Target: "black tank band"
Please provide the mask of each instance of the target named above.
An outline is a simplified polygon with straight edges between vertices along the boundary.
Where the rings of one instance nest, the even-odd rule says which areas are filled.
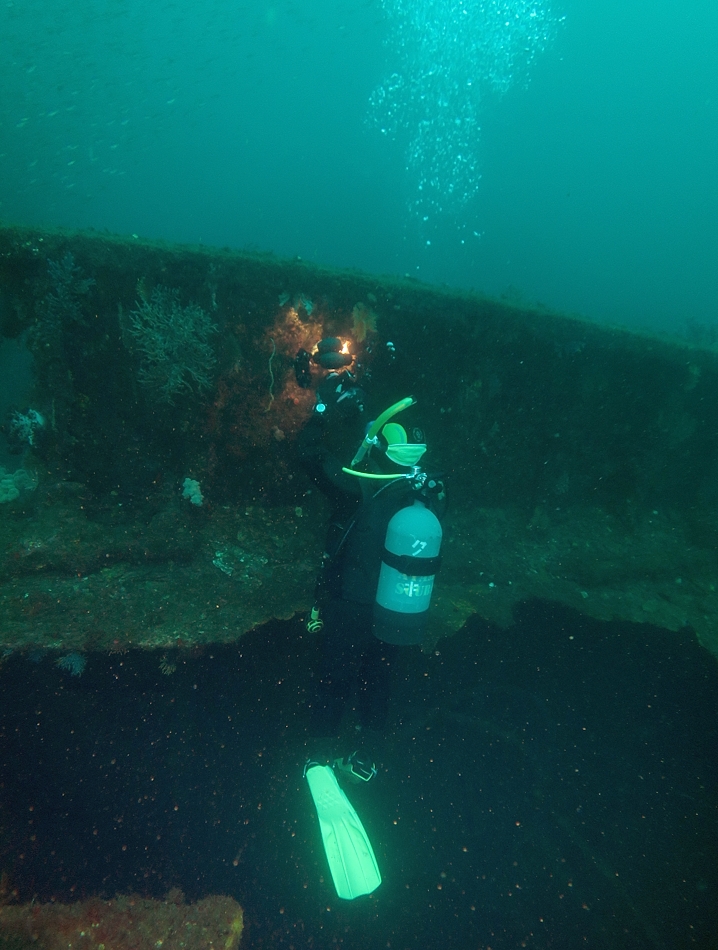
[[[430,576],[435,575],[439,571],[441,563],[441,556],[425,558],[394,554],[385,548],[382,555],[382,561],[402,574],[409,576]]]

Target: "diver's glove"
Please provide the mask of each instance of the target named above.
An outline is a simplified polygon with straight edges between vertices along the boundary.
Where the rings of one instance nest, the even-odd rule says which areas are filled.
[[[320,608],[316,605],[312,607],[309,615],[306,620],[305,625],[306,628],[309,633],[314,634],[320,633],[323,629],[324,623],[320,615]]]

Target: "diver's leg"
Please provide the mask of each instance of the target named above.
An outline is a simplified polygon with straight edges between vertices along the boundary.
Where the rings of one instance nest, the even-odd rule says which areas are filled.
[[[360,658],[359,648],[355,636],[355,630],[353,605],[341,600],[329,601],[322,613],[324,621],[322,652],[311,704],[310,734],[314,737],[338,736],[344,708],[357,675]]]
[[[362,728],[382,733],[386,726],[391,689],[392,674],[394,669],[399,647],[386,643],[371,635],[364,645],[360,675],[361,681],[359,695],[359,717]]]

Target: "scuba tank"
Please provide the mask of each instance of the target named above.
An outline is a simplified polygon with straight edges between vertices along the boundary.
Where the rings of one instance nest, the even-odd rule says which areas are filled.
[[[439,569],[442,532],[440,521],[418,498],[412,505],[403,508],[394,514],[387,527],[379,579],[374,606],[374,634],[382,641],[399,645],[419,644],[423,638],[435,575]]]

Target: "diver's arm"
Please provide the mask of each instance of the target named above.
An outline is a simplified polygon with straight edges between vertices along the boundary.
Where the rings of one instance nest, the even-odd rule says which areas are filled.
[[[356,498],[361,495],[361,486],[356,484],[358,480],[343,473],[341,463],[326,447],[325,440],[327,421],[325,414],[315,411],[299,435],[297,441],[297,449],[299,460],[305,470],[322,492],[335,500],[338,492]]]

